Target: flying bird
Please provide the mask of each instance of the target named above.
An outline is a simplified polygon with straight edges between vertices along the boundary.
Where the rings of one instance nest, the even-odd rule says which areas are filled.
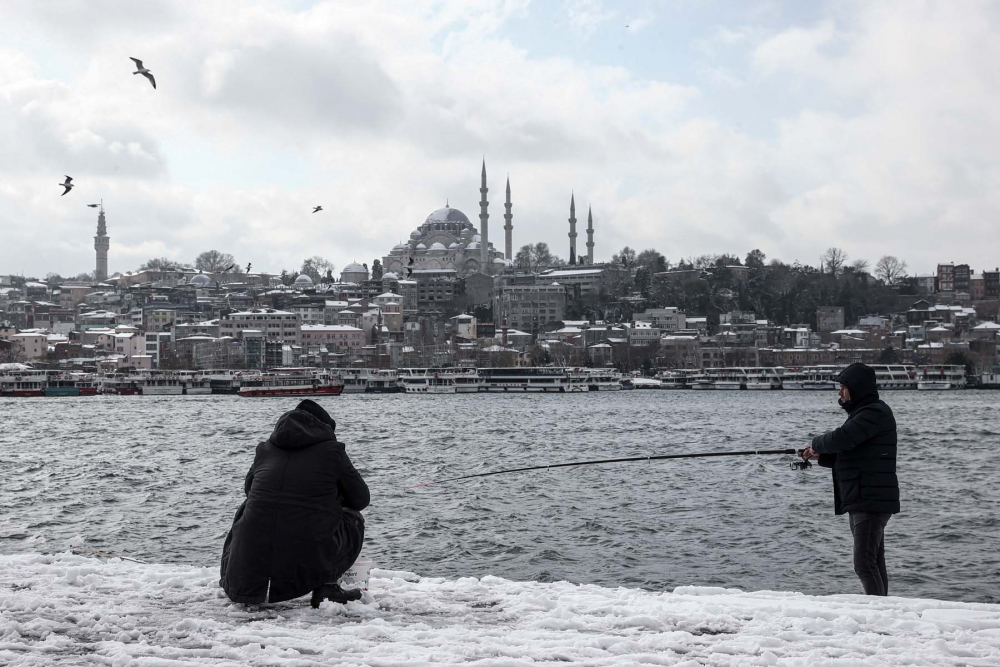
[[[156,89],[156,83],[151,71],[144,67],[141,60],[132,57],[129,58],[133,60],[136,65],[137,69],[133,74],[141,74],[148,79],[151,83],[154,89]]]
[[[93,208],[95,208],[99,207],[99,204],[87,204],[86,206]]]
[[[412,269],[408,267],[407,268],[407,278],[410,278],[412,275]]]
[[[322,206],[315,206],[312,212],[313,213],[315,213],[323,210]]]
[[[67,175],[65,178],[65,182],[58,184],[65,188],[65,189],[61,196],[63,196],[69,192],[74,186],[71,182],[73,179]]]
[[[249,262],[246,269],[246,273],[249,274],[252,264],[250,263]]]
[[[413,265],[414,263],[414,259],[412,256],[409,258],[408,265]]]
[[[234,262],[233,264],[232,264],[223,270],[223,273],[227,273],[233,269],[236,265]]]
[[[368,267],[366,263],[363,263],[363,266],[366,271],[368,270]]]

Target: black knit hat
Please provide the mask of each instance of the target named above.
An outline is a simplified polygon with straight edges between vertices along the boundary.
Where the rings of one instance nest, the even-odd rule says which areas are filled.
[[[304,399],[296,407],[297,410],[301,410],[307,412],[324,423],[330,426],[334,431],[336,428],[336,422],[323,407],[314,401],[309,399]]]

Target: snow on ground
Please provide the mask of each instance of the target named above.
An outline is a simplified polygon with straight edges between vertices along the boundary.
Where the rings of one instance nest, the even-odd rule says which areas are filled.
[[[49,665],[56,664],[160,667],[186,665],[362,665],[443,664],[492,665],[828,665],[837,667],[888,665],[1000,665],[1000,605],[847,595],[819,597],[777,592],[746,593],[731,589],[684,587],[661,593],[565,583],[515,582],[494,577],[448,580],[375,569],[365,599],[343,606],[327,602],[318,610],[310,609],[307,598],[281,604],[250,607],[230,603],[217,585],[218,569],[105,560],[65,554],[0,556],[0,665]]]

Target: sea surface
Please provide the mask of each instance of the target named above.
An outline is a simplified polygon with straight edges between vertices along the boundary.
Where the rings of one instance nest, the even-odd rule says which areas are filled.
[[[848,518],[835,516],[829,469],[790,470],[790,455],[638,462],[544,470],[412,488],[422,483],[476,472],[602,458],[805,446],[809,438],[844,422],[834,392],[735,392],[633,391],[611,393],[548,395],[481,394],[448,396],[350,395],[318,399],[336,419],[338,436],[371,488],[365,552],[380,567],[451,578],[495,575],[516,580],[565,581],[665,590],[684,585],[800,591],[808,594],[862,593],[853,569]],[[268,436],[278,416],[298,403],[293,399],[250,399],[233,396],[0,399],[0,553],[61,552],[75,544],[156,563],[217,564],[257,443]],[[887,524],[886,547],[891,595],[1000,603],[1000,419],[1000,392],[898,392],[883,394],[897,416],[902,511]]]

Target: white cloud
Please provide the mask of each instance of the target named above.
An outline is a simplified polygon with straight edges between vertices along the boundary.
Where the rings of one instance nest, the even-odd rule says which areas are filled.
[[[151,19],[109,4],[17,4],[12,28],[37,46],[0,49],[0,228],[0,271],[76,273],[92,267],[94,214],[81,205],[104,197],[108,210],[111,270],[133,269],[150,254],[188,261],[208,247],[227,251],[263,270],[292,269],[313,253],[328,256],[338,265],[380,257],[448,199],[477,222],[479,161],[485,153],[490,177],[491,240],[501,248],[503,176],[512,175],[515,246],[541,240],[565,257],[569,193],[575,190],[580,218],[594,204],[598,259],[625,245],[658,248],[672,257],[762,248],[769,256],[812,261],[831,244],[872,260],[894,253],[924,271],[942,258],[996,264],[999,154],[997,9],[987,4],[877,3],[767,34],[761,26],[705,27],[691,42],[711,44],[727,58],[694,66],[694,85],[638,75],[624,64],[586,64],[561,55],[540,57],[506,31],[509,18],[534,19],[524,2],[326,2],[298,12],[277,3],[151,3]],[[711,106],[721,100],[756,106],[779,93],[786,101],[771,118],[774,131],[750,136],[721,122]],[[583,30],[618,17],[600,2],[568,4],[566,16]],[[158,91],[133,74],[128,55],[141,56],[158,77]],[[56,184],[67,172],[79,186],[64,198]],[[738,75],[740,56],[752,75]],[[324,215],[308,213],[322,203]]]

